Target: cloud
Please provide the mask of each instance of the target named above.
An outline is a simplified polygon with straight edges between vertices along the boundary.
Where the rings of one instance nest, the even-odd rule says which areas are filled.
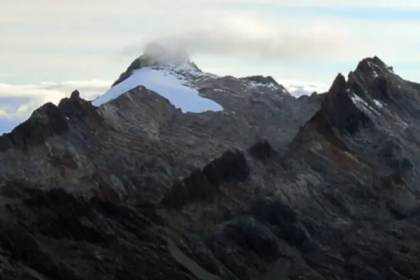
[[[0,17],[3,21],[14,22],[21,22],[37,20],[60,20],[73,17],[77,17],[77,19],[86,18],[97,17],[111,18],[116,16],[137,17],[142,17],[146,18],[160,16],[164,16],[170,14],[180,16],[202,10],[204,4],[207,10],[222,3],[218,0],[214,1],[201,0],[197,1],[185,0],[176,0],[172,1],[162,0],[122,0],[118,1],[112,0],[103,0],[99,2],[96,0],[76,0],[69,2],[62,0],[37,0],[37,5],[33,6],[29,0],[17,0],[13,1],[5,0],[0,0],[0,5],[2,8],[0,11]]]
[[[99,2],[92,0],[79,0],[68,2],[61,0],[39,0],[35,7],[26,0],[7,1],[0,0],[0,27],[4,36],[0,36],[0,65],[5,69],[32,83],[48,79],[58,80],[67,79],[89,79],[94,78],[115,79],[134,58],[141,54],[143,45],[152,40],[161,40],[184,46],[193,53],[193,59],[199,60],[201,55],[212,55],[224,58],[234,57],[246,61],[251,65],[263,62],[282,64],[291,62],[312,64],[311,67],[303,66],[297,79],[315,79],[308,76],[313,72],[313,63],[318,63],[317,72],[324,72],[322,80],[327,81],[337,73],[326,68],[329,64],[354,63],[367,56],[378,55],[391,64],[420,62],[420,57],[416,55],[419,46],[420,22],[397,22],[390,17],[390,21],[358,20],[344,18],[319,16],[315,13],[304,16],[296,16],[289,8],[310,7],[355,7],[362,9],[372,6],[395,8],[420,6],[420,1],[351,1],[347,3],[327,0],[298,0],[293,2],[281,0],[176,0],[170,1],[156,0],[106,0]],[[210,65],[200,64],[204,68]]]
[[[250,64],[263,61],[280,63],[284,62],[305,63],[355,63],[365,57],[377,55],[391,64],[404,63],[420,63],[420,57],[415,55],[417,49],[420,45],[416,39],[420,34],[419,22],[401,21],[381,21],[344,19],[312,16],[308,17],[295,17],[281,13],[281,7],[277,17],[269,13],[245,11],[217,15],[190,15],[182,20],[172,22],[173,28],[168,28],[152,35],[142,33],[142,37],[134,44],[130,44],[120,52],[127,57],[133,57],[141,54],[143,46],[153,40],[167,45],[181,47],[190,52],[194,57],[202,55],[215,55],[225,57],[234,57],[247,60]]]
[[[289,0],[185,0],[175,0],[171,1],[161,0],[122,0],[118,1],[112,0],[102,0],[100,3],[95,0],[76,0],[69,2],[62,0],[38,0],[36,6],[31,6],[29,0],[16,0],[12,1],[4,0],[0,0],[1,7],[0,15],[8,17],[17,16],[17,17],[24,16],[50,16],[59,17],[65,15],[83,15],[88,14],[103,15],[107,16],[117,14],[121,9],[129,13],[126,14],[146,15],[152,12],[159,13],[166,13],[171,12],[175,9],[182,10],[189,10],[204,7],[208,8],[214,6],[237,4],[272,4],[280,6],[311,7],[358,7],[362,8],[379,7],[403,9],[416,8],[420,8],[420,3],[416,0],[402,0],[398,1],[380,0],[372,0],[368,1],[358,0],[354,0],[345,2],[341,1],[321,0],[296,0],[291,3]]]
[[[293,96],[298,97],[304,95],[310,95],[315,92],[318,93],[323,93],[328,91],[329,87],[330,86],[324,83],[314,82],[306,82],[295,80],[279,80],[279,83],[283,85]]]
[[[12,122],[24,120],[38,107],[47,102],[52,102],[56,104],[64,97],[68,97],[73,90],[78,89],[81,93],[82,97],[88,100],[91,100],[102,94],[110,87],[111,83],[110,81],[93,80],[87,81],[75,81],[53,82],[44,82],[37,84],[15,85],[0,83],[0,120]],[[0,125],[0,133],[2,129]]]
[[[399,1],[379,0],[372,0],[368,1],[360,0],[354,0],[345,2],[343,1],[319,0],[297,0],[293,1],[293,6],[289,0],[261,0],[257,3],[264,4],[271,4],[292,6],[303,7],[359,7],[363,8],[372,7],[376,7],[397,8],[401,9],[406,8],[420,8],[420,3],[416,0],[403,0]],[[213,0],[213,2],[224,2],[241,4],[248,3],[256,3],[256,0]],[[201,0],[202,3],[207,0]]]
[[[195,24],[193,29],[156,38],[151,37],[143,39],[139,44],[125,48],[123,54],[132,56],[139,53],[141,48],[150,41],[158,42],[171,47],[181,48],[192,54],[207,54],[231,56],[262,60],[300,61],[322,61],[344,48],[350,40],[346,36],[342,29],[332,27],[325,24],[316,24],[294,27],[280,25],[278,22],[271,22],[254,15],[230,15],[225,17],[202,19]],[[334,37],[334,42],[328,39]]]

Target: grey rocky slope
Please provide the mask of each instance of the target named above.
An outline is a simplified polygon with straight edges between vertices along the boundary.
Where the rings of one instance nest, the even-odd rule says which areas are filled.
[[[123,82],[135,68],[152,66],[182,76],[188,85],[198,90],[201,96],[214,100],[224,108],[220,112],[183,113],[160,95],[143,87],[138,87],[98,107],[80,98],[77,91],[57,105],[47,104],[35,111],[29,120],[0,138],[0,276],[8,279],[261,279],[420,279],[420,256],[419,147],[420,85],[402,79],[375,57],[362,60],[348,78],[338,74],[328,93],[296,99],[272,79],[257,76],[239,79],[206,74],[194,65],[179,67],[184,61],[164,65],[160,63],[132,66],[115,84]]]

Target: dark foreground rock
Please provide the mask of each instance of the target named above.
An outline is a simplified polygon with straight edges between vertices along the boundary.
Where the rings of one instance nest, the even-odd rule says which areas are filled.
[[[348,78],[338,74],[328,93],[299,99],[281,93],[283,88],[261,91],[244,87],[247,83],[275,83],[271,79],[257,76],[244,79],[224,77],[195,80],[203,95],[223,104],[224,111],[198,114],[183,114],[162,97],[141,86],[98,108],[80,98],[77,92],[57,106],[48,103],[36,111],[28,121],[0,139],[0,279],[61,279],[65,280],[130,279],[268,280],[287,279],[320,279],[397,280],[420,279],[420,196],[418,167],[420,162],[420,85],[402,79],[377,57],[362,60]]]

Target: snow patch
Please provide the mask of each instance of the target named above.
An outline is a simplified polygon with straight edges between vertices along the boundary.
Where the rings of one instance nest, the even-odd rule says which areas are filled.
[[[373,100],[376,106],[380,108],[381,108],[385,105],[383,103],[375,99]]]
[[[378,73],[375,71],[375,67],[376,69],[380,69],[379,66],[378,66],[375,64],[371,62],[368,62],[368,64],[372,69],[373,73],[373,77],[375,78],[379,77]]]
[[[271,83],[261,83],[253,81],[250,81],[248,84],[250,88],[269,88],[267,89],[277,90],[278,88],[275,84]]]
[[[186,66],[186,64],[181,66],[179,65],[166,69],[159,69],[147,67],[136,70],[127,79],[111,88],[104,94],[96,99],[91,103],[95,106],[99,106],[110,101],[131,90],[139,86],[143,86],[152,91],[153,91],[169,100],[175,107],[180,109],[184,113],[191,112],[196,113],[200,113],[208,111],[219,111],[223,110],[222,106],[214,101],[200,96],[198,91],[185,85],[186,81],[182,79],[179,75],[174,74],[173,71],[187,71],[194,74],[203,73],[191,66]]]
[[[351,91],[349,90],[346,91],[350,93],[350,97],[355,105],[356,105],[356,107],[368,114],[370,115],[373,113],[377,114],[375,115],[379,115],[381,114],[372,107],[365,101],[357,95],[353,93],[349,92]]]
[[[183,80],[187,77],[201,78],[204,77],[217,77],[216,75],[208,73],[203,72],[198,69],[187,63],[176,64],[170,63],[172,64],[168,64],[156,69],[160,69],[165,70],[170,72],[176,76],[180,79]]]

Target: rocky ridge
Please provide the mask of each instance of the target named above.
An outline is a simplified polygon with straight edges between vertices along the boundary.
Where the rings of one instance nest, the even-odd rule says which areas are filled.
[[[57,105],[47,104],[35,111],[29,120],[0,138],[0,274],[3,279],[235,279],[420,279],[420,214],[418,162],[420,158],[418,117],[420,108],[419,85],[402,79],[377,57],[363,59],[347,78],[339,73],[328,93],[295,99],[270,77],[250,77],[246,78],[220,77],[205,73],[183,60],[132,66],[114,84],[122,83],[136,67],[153,67],[175,73],[203,96],[219,103],[224,108],[221,112],[183,113],[163,97],[145,87],[139,86],[98,107],[80,98],[77,91]]]

